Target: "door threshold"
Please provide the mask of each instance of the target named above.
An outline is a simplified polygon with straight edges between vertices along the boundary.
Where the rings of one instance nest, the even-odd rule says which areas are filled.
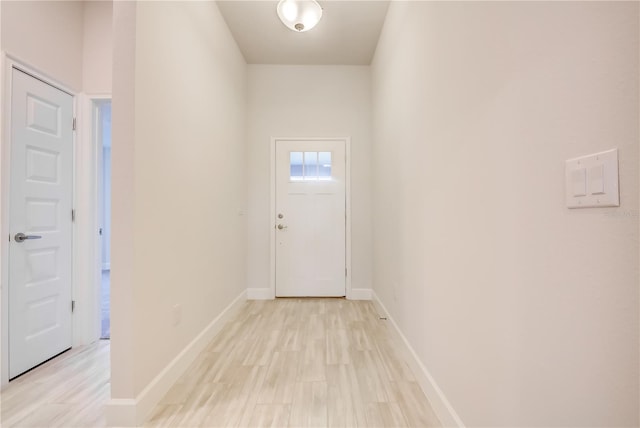
[[[316,299],[338,299],[345,300],[347,296],[277,296],[274,298],[279,299],[301,299],[305,300]]]

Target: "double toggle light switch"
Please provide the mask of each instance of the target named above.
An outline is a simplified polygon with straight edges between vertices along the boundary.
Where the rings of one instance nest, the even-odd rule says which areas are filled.
[[[618,171],[618,153],[617,148],[607,151],[572,159],[566,161],[566,204],[568,208],[606,207],[619,206]]]

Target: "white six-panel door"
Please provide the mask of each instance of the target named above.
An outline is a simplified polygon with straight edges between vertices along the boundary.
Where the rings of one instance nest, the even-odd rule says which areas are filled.
[[[71,282],[72,278],[72,179],[73,175],[72,132],[73,98],[68,94],[14,68],[12,74],[11,113],[10,241],[9,250],[9,375],[11,379],[72,346],[72,334]],[[21,241],[19,234],[28,238]]]
[[[296,141],[276,140],[276,201],[275,226],[276,246],[275,250],[276,274],[276,297],[304,296],[345,296],[345,250],[346,228],[345,213],[346,173],[345,140]]]

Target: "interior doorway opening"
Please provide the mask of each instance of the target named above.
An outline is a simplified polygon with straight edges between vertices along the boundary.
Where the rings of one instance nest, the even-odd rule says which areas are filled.
[[[100,273],[99,289],[100,303],[100,339],[110,339],[110,248],[111,226],[111,113],[111,100],[96,101],[96,107],[95,111],[98,117],[96,117],[98,146],[98,181],[98,200],[100,248],[100,261],[99,265]]]

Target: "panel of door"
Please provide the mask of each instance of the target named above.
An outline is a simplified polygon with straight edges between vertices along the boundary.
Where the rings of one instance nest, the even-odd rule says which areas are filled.
[[[276,297],[308,296],[321,297],[332,297],[345,296],[346,271],[345,252],[346,226],[345,216],[346,172],[345,140],[298,141],[278,140],[276,144],[276,211],[275,215],[276,241]]]
[[[9,267],[9,378],[13,378],[71,347],[72,341],[72,191],[73,169],[72,140],[73,100],[72,96],[17,69],[12,69],[11,114],[10,232]]]

